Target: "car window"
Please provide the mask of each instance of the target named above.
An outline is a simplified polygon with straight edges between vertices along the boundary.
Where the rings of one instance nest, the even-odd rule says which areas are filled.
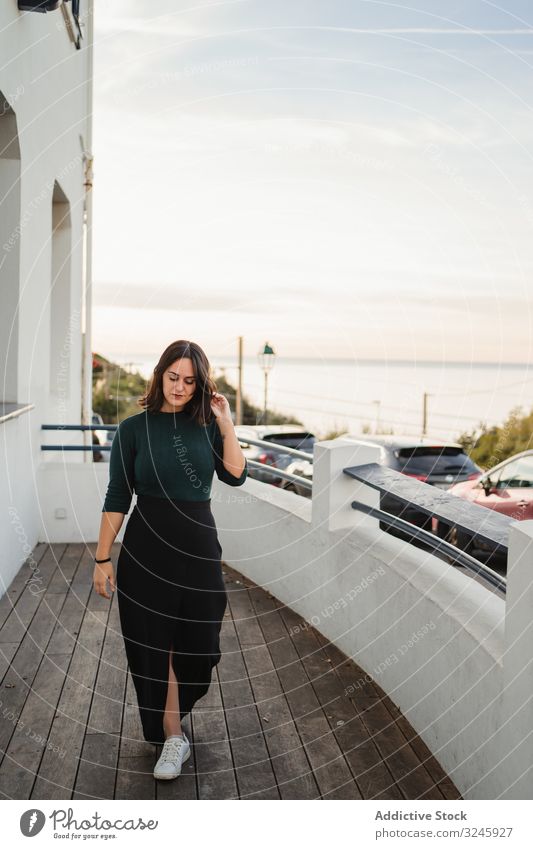
[[[298,449],[299,450],[312,452],[314,443],[316,442],[316,437],[308,434],[270,434],[264,437],[264,441],[270,441],[286,447]]]
[[[477,472],[478,468],[468,456],[461,447],[441,446],[418,446],[399,449],[395,452],[400,465],[400,470],[404,473],[431,474],[471,474]]]
[[[500,471],[496,485],[498,489],[510,488],[533,487],[533,456],[526,456],[511,461],[503,467]]]

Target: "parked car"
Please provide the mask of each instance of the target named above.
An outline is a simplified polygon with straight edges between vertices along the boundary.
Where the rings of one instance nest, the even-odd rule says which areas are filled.
[[[292,462],[286,467],[285,471],[297,475],[306,479],[312,483],[313,473],[313,464],[308,460],[297,458],[292,458]],[[282,488],[300,495],[311,498],[312,493],[312,489],[294,481],[290,481],[283,479],[281,483]]]
[[[459,443],[439,440],[427,437],[410,436],[370,435],[366,434],[356,435],[348,434],[342,438],[364,441],[380,447],[379,463],[402,473],[443,489],[449,489],[459,482],[477,479],[482,471],[468,456]],[[393,496],[385,495],[381,497],[381,508],[431,531],[431,519],[413,506],[406,506]],[[286,470],[312,480],[312,463],[294,458]],[[306,488],[285,481],[282,486],[303,495],[310,496],[311,492]]]
[[[235,430],[246,458],[276,468],[285,470],[296,458],[290,454],[284,454],[279,451],[246,443],[246,438],[261,440],[308,452],[312,454],[316,436],[295,424],[254,426],[242,425],[235,426]],[[262,470],[249,467],[249,477],[278,486],[282,486],[284,481],[270,472],[263,472]]]
[[[436,439],[431,437],[383,435],[364,435],[355,436],[348,435],[348,437],[378,445],[381,449],[380,463],[403,474],[439,488],[448,490],[457,483],[477,479],[482,470],[469,457],[462,446],[456,442]],[[428,531],[432,532],[432,518],[412,504],[406,505],[391,494],[383,494],[380,500],[380,508]],[[406,532],[392,530],[388,532],[402,539],[412,542],[414,538]],[[423,548],[429,548],[422,543],[416,543]],[[385,528],[385,524],[380,522],[380,527]]]
[[[491,509],[518,520],[533,519],[533,450],[526,450],[515,455],[498,464],[487,471],[481,473],[474,479],[458,483],[451,488],[450,492],[474,504]],[[486,541],[482,541],[434,518],[433,523],[433,531],[468,553],[499,571],[506,566],[506,557],[500,555]]]
[[[109,448],[109,450],[102,452],[104,456],[106,461],[109,462],[110,458],[110,451],[112,442],[116,432],[116,430],[106,430],[103,445],[104,446]]]
[[[105,445],[110,445],[114,432],[106,430],[106,426],[100,414],[93,412],[92,415],[92,424],[100,426],[98,430],[92,431],[92,440],[93,444],[104,446]],[[109,462],[110,451],[93,451],[93,458],[94,462]],[[111,433],[111,439],[108,438]]]
[[[406,475],[443,489],[449,489],[459,482],[467,482],[477,480],[482,471],[468,456],[459,443],[439,440],[430,437],[356,434],[348,434],[342,438],[365,441],[380,448],[379,463]],[[400,517],[428,531],[432,531],[432,519],[413,505],[406,505],[392,495],[385,494],[380,497],[380,509]],[[312,464],[302,460],[293,459],[287,470],[312,480]],[[311,491],[296,483],[284,481],[282,486],[301,495],[310,497]],[[391,530],[391,534],[405,540],[413,541],[412,536],[401,531]],[[379,527],[386,529],[385,523],[381,522]],[[416,543],[422,547],[428,548],[420,543]]]

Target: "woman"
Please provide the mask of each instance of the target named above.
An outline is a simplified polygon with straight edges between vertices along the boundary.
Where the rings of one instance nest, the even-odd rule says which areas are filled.
[[[175,778],[190,755],[190,744],[180,722],[210,687],[212,668],[220,661],[219,632],[227,601],[221,566],[222,551],[210,505],[210,496],[213,474],[232,487],[243,484],[249,470],[236,436],[227,399],[216,391],[207,356],[197,344],[180,339],[167,347],[157,364],[145,395],[139,401],[144,411],[124,419],[117,428],[110,455],[110,477],[102,513],[93,580],[96,591],[109,599],[106,583],[118,591],[119,613],[129,668],[135,686],[144,737],[149,742],[165,745],[154,770],[154,778]],[[138,500],[127,522],[114,579],[110,551],[130,505],[134,490]]]

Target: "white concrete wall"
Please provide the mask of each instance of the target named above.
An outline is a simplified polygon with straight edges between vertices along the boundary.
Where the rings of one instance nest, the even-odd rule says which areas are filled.
[[[0,596],[2,596],[23,563],[27,558],[31,559],[31,553],[40,537],[40,522],[36,483],[36,455],[31,446],[32,433],[36,430],[36,411],[33,409],[5,422],[0,425],[1,439],[0,472],[2,484],[0,490]]]
[[[412,724],[466,798],[533,798],[531,781],[532,747],[526,739],[532,728],[531,610],[533,606],[529,565],[533,522],[514,523],[509,576],[510,617],[505,628],[506,603],[466,573],[379,530],[377,520],[350,509],[352,499],[376,504],[376,492],[343,474],[342,467],[374,461],[376,449],[366,444],[341,439],[316,444],[313,501],[250,479],[240,488],[230,488],[213,478],[212,505],[225,560],[292,608],[351,657],[386,691]],[[96,541],[107,483],[108,464],[77,465],[41,463],[37,479],[42,507],[41,541]],[[66,508],[66,519],[54,519],[56,506]],[[346,695],[355,694],[361,682],[355,681]]]
[[[6,327],[14,327],[9,349],[0,343],[0,400],[35,404],[31,413],[0,424],[0,478],[3,482],[0,519],[0,586],[5,586],[24,559],[11,517],[17,515],[31,551],[38,539],[41,499],[36,487],[35,470],[43,458],[41,450],[41,423],[79,423],[81,418],[81,373],[82,339],[84,166],[81,149],[90,137],[91,116],[88,111],[90,52],[85,46],[78,51],[68,36],[60,9],[48,14],[19,13],[16,1],[0,2],[0,91],[3,95],[0,110],[19,133],[16,141],[0,158],[0,190],[8,201],[9,216],[0,216],[0,288],[4,313],[0,325],[4,340]],[[53,195],[69,213],[69,228],[63,228],[53,240]],[[80,441],[80,433],[48,433],[47,440],[64,443]],[[61,305],[56,297],[52,315],[54,277],[58,274],[62,290]],[[84,463],[82,453],[70,456],[69,464]],[[5,123],[0,138],[12,132]],[[20,172],[20,180],[12,179]]]
[[[0,39],[2,62],[0,73],[0,88],[15,113],[19,137],[21,174],[20,187],[20,298],[18,368],[18,398],[13,400],[34,402],[46,421],[61,415],[63,421],[80,421],[80,399],[82,271],[83,263],[82,246],[83,201],[85,196],[81,138],[86,141],[89,135],[90,118],[87,114],[87,78],[89,57],[86,49],[76,50],[67,33],[60,10],[45,14],[18,12],[15,2],[0,3]],[[52,197],[56,181],[62,190],[71,210],[70,278],[71,308],[60,332],[69,351],[71,382],[67,407],[63,409],[61,400],[49,394],[50,385],[57,385],[55,376],[49,374],[52,276]]]

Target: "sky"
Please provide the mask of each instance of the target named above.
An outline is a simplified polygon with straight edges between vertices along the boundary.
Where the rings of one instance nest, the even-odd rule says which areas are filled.
[[[122,361],[156,360],[169,342],[184,337],[200,343],[210,358],[236,355],[238,337],[243,336],[245,354],[253,357],[267,339],[282,357],[529,363],[532,351],[533,189],[533,10],[527,2],[412,0],[407,4],[369,0],[231,0],[227,2],[98,0],[95,11],[93,349]]]

